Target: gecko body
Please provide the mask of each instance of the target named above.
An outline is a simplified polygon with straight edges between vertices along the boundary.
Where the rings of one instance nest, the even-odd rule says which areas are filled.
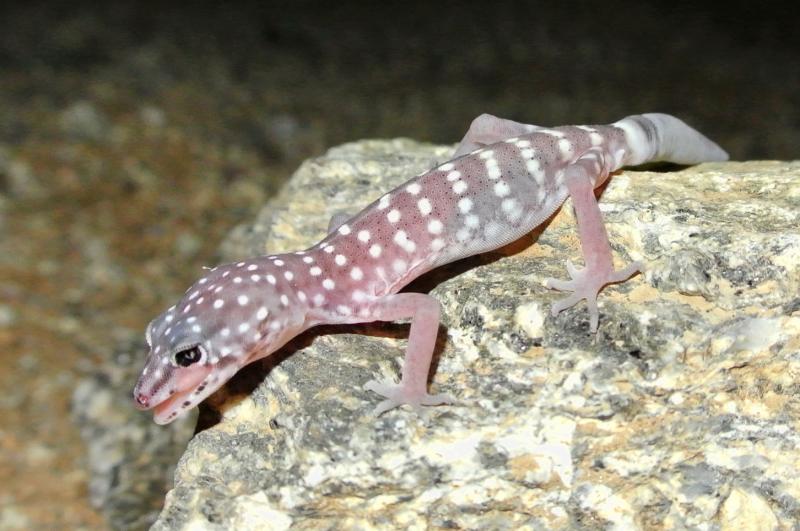
[[[583,270],[567,263],[570,280],[548,280],[548,287],[572,293],[552,306],[554,315],[585,298],[593,332],[598,326],[597,295],[606,284],[624,281],[641,268],[636,262],[617,272],[613,268],[610,247],[593,192],[614,170],[656,159],[688,164],[727,159],[727,154],[704,136],[669,114],[634,115],[609,125],[545,128],[482,115],[475,120],[451,160],[415,177],[386,194],[346,221],[334,217],[329,234],[317,244],[299,252],[259,257],[215,267],[189,289],[180,301],[148,324],[146,336],[150,352],[134,392],[135,404],[142,409],[155,408],[155,422],[166,424],[207,397],[246,364],[269,355],[304,330],[317,325],[412,319],[400,383],[371,381],[365,386],[385,398],[376,409],[377,414],[401,404],[432,405],[450,402],[450,396],[427,394],[427,378],[439,323],[439,304],[431,295],[397,292],[409,282],[437,266],[503,246],[527,233],[547,219],[570,196],[575,207],[585,264]]]

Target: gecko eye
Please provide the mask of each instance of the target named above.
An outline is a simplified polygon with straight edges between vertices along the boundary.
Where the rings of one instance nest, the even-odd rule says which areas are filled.
[[[198,345],[191,348],[179,351],[174,356],[174,360],[176,364],[182,367],[187,367],[200,361],[203,357],[203,353]]]

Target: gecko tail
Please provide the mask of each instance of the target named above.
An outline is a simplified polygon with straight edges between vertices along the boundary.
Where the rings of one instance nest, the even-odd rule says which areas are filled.
[[[613,125],[623,129],[631,149],[625,161],[627,165],[636,165],[654,161],[665,161],[681,164],[694,164],[705,162],[727,161],[730,157],[721,147],[701,133],[674,116],[661,113],[648,113],[626,117]]]

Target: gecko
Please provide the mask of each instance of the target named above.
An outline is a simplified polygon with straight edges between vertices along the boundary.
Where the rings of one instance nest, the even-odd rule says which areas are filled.
[[[474,120],[451,159],[413,178],[385,194],[351,218],[334,215],[325,238],[309,248],[295,252],[256,257],[214,267],[188,289],[180,301],[150,322],[145,332],[149,353],[133,393],[135,406],[143,410],[153,409],[155,423],[168,424],[206,398],[246,365],[271,354],[300,333],[320,324],[341,324],[410,319],[409,335],[399,382],[370,380],[364,387],[384,398],[373,411],[377,415],[403,404],[419,407],[452,403],[450,394],[428,394],[427,382],[440,320],[440,304],[432,295],[399,291],[414,279],[438,266],[498,248],[527,234],[550,217],[570,197],[576,216],[584,264],[580,269],[567,260],[568,280],[546,279],[545,286],[569,294],[550,308],[553,316],[583,300],[587,303],[590,332],[597,332],[599,320],[597,297],[605,285],[623,282],[643,268],[637,261],[615,271],[609,241],[594,192],[619,168],[660,160],[683,164],[728,160],[727,153],[705,136],[670,114],[651,113],[630,116],[609,125],[541,127],[483,114]]]

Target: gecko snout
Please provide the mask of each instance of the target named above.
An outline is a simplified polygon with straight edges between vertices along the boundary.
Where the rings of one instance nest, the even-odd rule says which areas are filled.
[[[150,399],[145,393],[137,392],[139,393],[134,392],[134,398],[135,406],[139,409],[144,410],[149,409],[150,405]]]

